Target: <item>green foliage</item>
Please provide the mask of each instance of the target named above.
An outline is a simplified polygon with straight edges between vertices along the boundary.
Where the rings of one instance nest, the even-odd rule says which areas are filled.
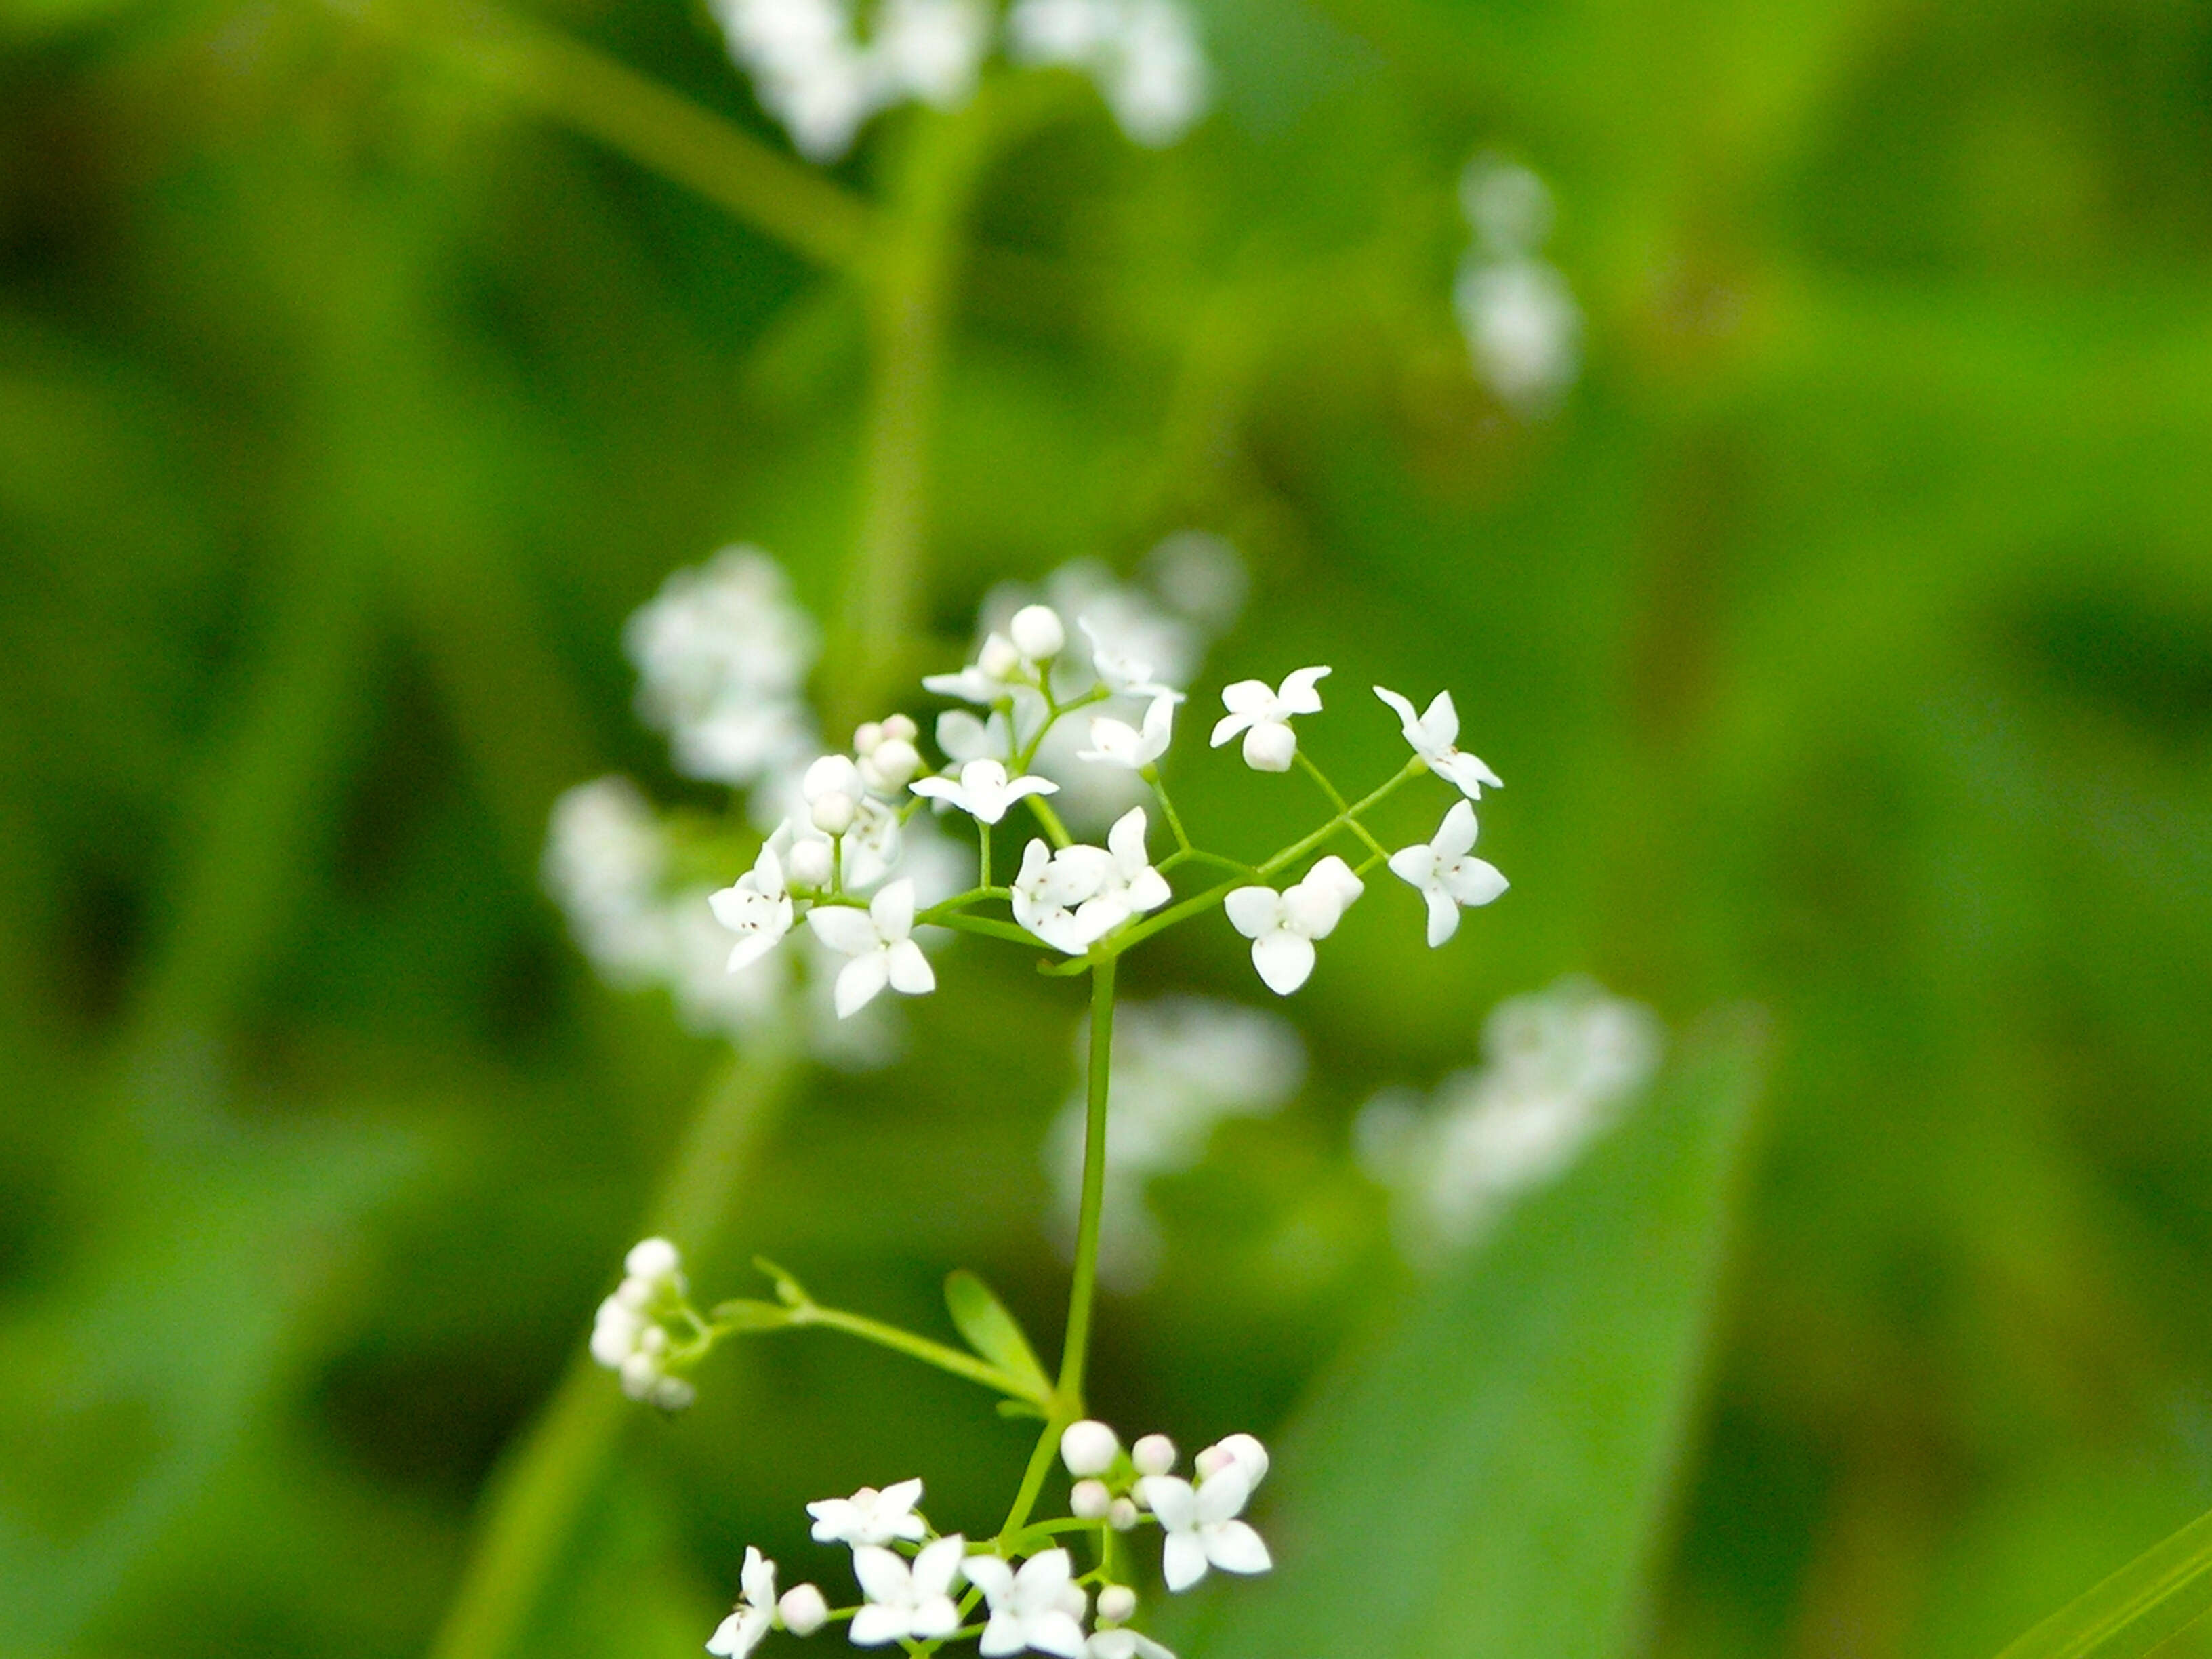
[[[973,1273],[963,1268],[948,1275],[945,1286],[945,1301],[956,1328],[975,1352],[1020,1383],[1031,1400],[1042,1400],[1050,1395],[1053,1384],[1018,1322],[986,1285]]]
[[[2004,1649],[1998,1659],[2137,1659],[2159,1649],[2212,1609],[2212,1515],[2207,1515],[2165,1540]]]

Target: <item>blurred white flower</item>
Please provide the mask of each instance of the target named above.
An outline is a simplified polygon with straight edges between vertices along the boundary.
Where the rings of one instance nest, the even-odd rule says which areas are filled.
[[[1058,786],[1050,781],[1033,775],[1010,779],[1005,764],[994,758],[977,758],[963,763],[957,779],[933,776],[916,780],[910,787],[915,795],[942,799],[987,824],[997,824],[1016,802],[1026,796],[1056,793]]]
[[[1085,1638],[1079,1622],[1089,1607],[1085,1590],[1074,1583],[1071,1559],[1065,1548],[1052,1548],[1032,1556],[1016,1569],[997,1555],[967,1557],[963,1568],[969,1581],[983,1592],[990,1612],[978,1649],[985,1659],[995,1659],[1031,1650],[1059,1656],[1063,1659],[1081,1659]]]
[[[618,985],[635,986],[650,982],[668,970],[672,945],[657,890],[666,865],[666,848],[659,825],[638,791],[624,779],[607,777],[570,788],[558,799],[551,814],[544,869],[547,889],[565,913],[578,943],[599,972]]]
[[[758,1548],[748,1546],[741,1574],[742,1599],[705,1644],[708,1652],[731,1659],[744,1659],[766,1636],[776,1622],[775,1564],[763,1557]]]
[[[1398,693],[1377,685],[1374,693],[1401,717],[1402,735],[1431,770],[1458,787],[1468,799],[1479,799],[1482,787],[1502,787],[1502,781],[1484,762],[1456,747],[1460,724],[1449,691],[1440,691],[1424,712],[1416,716],[1412,702]]]
[[[923,1494],[923,1481],[916,1477],[879,1489],[864,1486],[848,1498],[810,1502],[806,1507],[814,1522],[810,1533],[816,1543],[842,1543],[856,1547],[887,1545],[896,1540],[918,1541],[927,1535],[927,1525],[914,1508]]]
[[[910,99],[948,107],[963,102],[972,92],[989,36],[989,15],[980,0],[883,0],[868,40],[859,39],[850,7],[843,0],[712,0],[734,60],[751,76],[761,105],[783,125],[801,153],[815,161],[833,161],[848,150],[862,125],[883,109]]]
[[[1123,1291],[1142,1288],[1156,1267],[1160,1239],[1145,1200],[1150,1181],[1189,1169],[1202,1159],[1218,1123],[1232,1117],[1267,1115],[1297,1093],[1304,1075],[1304,1053],[1295,1029],[1273,1013],[1217,1000],[1183,997],[1124,1003],[1116,1012],[1099,1269],[1107,1282]],[[1080,1086],[1071,1094],[1045,1142],[1044,1160],[1054,1189],[1063,1243],[1073,1239],[1080,1197],[1086,1102]],[[1135,1449],[1140,1472],[1165,1474],[1173,1465],[1173,1446],[1162,1437],[1149,1437]],[[1156,1469],[1144,1465],[1159,1449],[1168,1459]],[[1088,1032],[1078,1031],[1077,1054],[1079,1066]]]
[[[966,1540],[956,1533],[926,1544],[910,1564],[888,1548],[865,1544],[854,1550],[854,1568],[867,1601],[853,1620],[849,1636],[855,1645],[883,1645],[896,1641],[939,1641],[959,1627],[959,1613],[949,1592],[960,1574]]]
[[[1540,415],[1552,407],[1579,374],[1582,313],[1564,276],[1538,255],[1553,220],[1550,192],[1528,168],[1484,155],[1470,163],[1462,179],[1461,198],[1475,239],[1455,281],[1455,302],[1478,375],[1500,398],[1526,416]]]
[[[1485,1024],[1485,1066],[1447,1078],[1428,1103],[1403,1091],[1380,1095],[1362,1110],[1354,1129],[1363,1166],[1392,1193],[1394,1222],[1401,1250],[1422,1263],[1478,1238],[1517,1194],[1558,1176],[1648,1083],[1663,1052],[1663,1028],[1648,1007],[1607,994],[1591,981],[1571,977],[1540,993],[1501,1002]]]
[[[1169,1590],[1180,1592],[1200,1582],[1212,1566],[1243,1575],[1267,1571],[1273,1564],[1263,1540],[1250,1525],[1239,1518],[1251,1492],[1251,1482],[1243,1465],[1231,1462],[1195,1486],[1175,1476],[1146,1476],[1137,1483],[1138,1496],[1158,1520],[1164,1531],[1163,1575]]]
[[[1486,905],[1505,891],[1509,883],[1492,865],[1470,855],[1478,835],[1476,816],[1468,802],[1463,799],[1454,804],[1431,842],[1401,848],[1390,855],[1387,864],[1393,872],[1420,890],[1427,905],[1427,942],[1432,949],[1442,946],[1457,929],[1460,907]]]
[[[1008,17],[1010,53],[1018,63],[1073,67],[1091,76],[1125,133],[1139,143],[1158,148],[1173,143],[1204,113],[1211,95],[1210,71],[1189,14],[1176,0],[1018,0]]]

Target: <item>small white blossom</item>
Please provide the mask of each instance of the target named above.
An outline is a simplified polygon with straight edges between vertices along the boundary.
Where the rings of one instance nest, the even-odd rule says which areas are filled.
[[[672,1340],[662,1316],[676,1310],[687,1291],[676,1246],[657,1237],[639,1242],[625,1256],[625,1278],[597,1310],[589,1347],[595,1362],[617,1372],[624,1392],[631,1397],[672,1411],[690,1405],[696,1394],[690,1382],[667,1373],[666,1364]]]
[[[1110,716],[1095,716],[1091,722],[1091,746],[1076,753],[1078,760],[1116,765],[1138,771],[1156,763],[1171,744],[1174,709],[1180,696],[1164,691],[1154,696],[1148,706],[1140,729]]]
[[[1171,1650],[1133,1630],[1118,1626],[1101,1629],[1091,1635],[1085,1649],[1085,1659],[1176,1659]]]
[[[827,1621],[830,1610],[822,1591],[814,1583],[798,1584],[784,1593],[777,1603],[777,1613],[783,1625],[791,1633],[803,1638],[812,1634]]]
[[[1014,751],[1011,724],[1004,713],[994,711],[982,720],[963,709],[947,710],[939,717],[935,729],[938,746],[956,766],[980,758],[1009,759]]]
[[[1082,955],[1097,938],[1076,915],[1079,907],[1095,898],[1113,871],[1113,856],[1106,849],[1079,844],[1054,851],[1042,838],[1034,838],[1026,845],[1022,866],[1012,884],[1012,906],[1016,922],[1052,947],[1070,955]]]
[[[788,933],[793,923],[793,908],[776,848],[772,844],[763,846],[753,868],[730,887],[711,893],[708,900],[716,921],[739,938],[728,957],[727,972],[737,973],[765,956]]]
[[[1100,627],[1088,616],[1079,619],[1079,626],[1090,641],[1093,669],[1101,682],[1116,696],[1153,698],[1166,697],[1179,703],[1183,694],[1156,680],[1153,664],[1122,651],[1102,634]]]
[[[657,893],[668,859],[660,829],[637,789],[623,778],[608,777],[574,787],[558,798],[551,816],[544,861],[545,886],[566,914],[578,942],[600,971],[619,985],[645,984],[668,969],[673,946]]]
[[[1066,645],[1066,629],[1057,611],[1047,604],[1030,604],[1016,611],[1008,624],[1009,637],[1026,660],[1039,665],[1058,656]]]
[[[1482,787],[1502,787],[1502,781],[1479,758],[1456,747],[1460,722],[1449,691],[1440,691],[1425,712],[1417,716],[1410,701],[1395,691],[1376,685],[1375,694],[1401,716],[1402,735],[1431,770],[1461,789],[1469,799],[1479,799]]]
[[[854,1618],[849,1636],[855,1645],[877,1646],[896,1641],[936,1641],[947,1637],[959,1626],[959,1614],[950,1592],[959,1573],[965,1551],[965,1539],[957,1534],[933,1540],[923,1547],[910,1565],[888,1548],[866,1544],[854,1549],[854,1567],[867,1601]]]
[[[741,1576],[743,1596],[734,1610],[721,1622],[706,1644],[707,1651],[730,1659],[744,1659],[775,1625],[777,1607],[775,1563],[764,1558],[757,1548],[748,1546]]]
[[[1175,143],[1203,112],[1210,94],[1208,69],[1188,12],[1173,0],[1019,0],[1008,18],[1011,52],[1018,62],[1067,65],[1090,73],[1125,132],[1139,143],[1158,147]]]
[[[1087,1608],[1086,1593],[1073,1582],[1072,1562],[1065,1548],[1054,1548],[1034,1555],[1017,1570],[998,1556],[981,1555],[967,1558],[963,1567],[969,1582],[983,1591],[991,1612],[979,1644],[983,1659],[996,1659],[1030,1650],[1060,1656],[1062,1659],[1081,1659],[1085,1639],[1079,1622]]]
[[[1006,635],[994,631],[988,634],[978,653],[977,660],[952,673],[925,676],[921,683],[926,690],[988,708],[1004,700],[1022,683],[1026,665],[1019,649]]]
[[[1453,936],[1458,925],[1460,907],[1487,905],[1508,889],[1508,880],[1492,865],[1470,854],[1477,837],[1477,819],[1470,804],[1463,799],[1454,805],[1430,843],[1406,847],[1391,854],[1387,863],[1393,872],[1421,891],[1428,908],[1427,940],[1431,948],[1440,947]]]
[[[1253,941],[1252,959],[1262,981],[1279,994],[1288,995],[1304,983],[1316,963],[1315,942],[1333,932],[1346,908],[1364,892],[1364,884],[1339,856],[1332,854],[1318,861],[1300,882],[1280,892],[1261,885],[1233,890],[1227,896],[1224,907],[1233,927]]]
[[[1068,1425],[1060,1437],[1060,1448],[1063,1462],[1071,1474],[1081,1477],[1101,1475],[1111,1468],[1121,1449],[1118,1437],[1109,1425],[1094,1419],[1085,1419]]]
[[[1164,1535],[1163,1565],[1164,1581],[1171,1592],[1186,1589],[1204,1577],[1210,1566],[1243,1575],[1267,1571],[1273,1563],[1264,1543],[1249,1524],[1238,1518],[1250,1496],[1251,1486],[1242,1468],[1232,1464],[1205,1480],[1196,1487],[1174,1476],[1144,1477],[1137,1491],[1162,1525]]]
[[[1057,793],[1058,784],[1034,775],[1009,779],[1005,765],[994,758],[979,758],[963,764],[957,780],[932,776],[917,780],[910,787],[916,795],[943,799],[988,824],[998,823],[1016,802],[1027,796]]]
[[[1223,702],[1228,712],[1216,723],[1209,741],[1217,749],[1243,732],[1243,755],[1248,765],[1259,771],[1287,771],[1296,753],[1296,738],[1288,722],[1292,716],[1319,712],[1322,705],[1316,686],[1331,671],[1328,666],[1311,666],[1293,672],[1274,690],[1256,678],[1234,683],[1223,690]]]
[[[918,1541],[927,1534],[927,1522],[914,1510],[923,1493],[923,1482],[916,1477],[879,1490],[865,1486],[850,1497],[810,1502],[806,1507],[813,1520],[811,1535],[816,1542],[879,1547],[897,1540]]]
[[[844,1019],[872,1000],[887,986],[904,994],[923,994],[935,988],[934,972],[910,935],[915,911],[914,885],[908,879],[890,883],[877,894],[866,911],[848,906],[818,906],[808,912],[808,924],[823,944],[850,959],[837,975],[835,1006],[839,1018]]]
[[[878,100],[885,104],[908,95],[939,107],[956,107],[971,94],[988,43],[989,15],[975,0],[885,0],[878,13],[872,53]]]
[[[1124,1496],[1113,1498],[1108,1512],[1108,1522],[1115,1530],[1127,1532],[1133,1529],[1139,1522],[1141,1513],[1134,1501],[1130,1498]]]

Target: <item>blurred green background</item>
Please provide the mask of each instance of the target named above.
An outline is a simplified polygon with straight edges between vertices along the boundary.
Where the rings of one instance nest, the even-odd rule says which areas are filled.
[[[1381,1200],[1350,1168],[1347,1123],[1371,1091],[1468,1065],[1493,1002],[1582,969],[1684,1024],[1721,1001],[1767,1012],[1773,1067],[1695,1415],[1638,1534],[1637,1652],[1978,1659],[2212,1498],[2212,10],[2179,0],[1556,6],[1399,0],[1214,0],[1201,7],[1218,106],[1182,146],[1141,151],[1073,94],[985,172],[933,427],[921,666],[951,666],[985,588],[1090,556],[1128,569],[1165,532],[1198,526],[1243,550],[1255,592],[1202,683],[1332,661],[1338,690],[1310,744],[1347,780],[1403,754],[1367,683],[1455,690],[1469,741],[1509,781],[1484,807],[1484,844],[1515,890],[1431,957],[1398,896],[1355,910],[1293,1003],[1314,1062],[1302,1099],[1172,1185],[1158,1285],[1104,1306],[1097,1405],[1132,1431],[1277,1432],[1339,1354],[1394,1316]],[[0,31],[0,1654],[379,1655],[422,1651],[454,1585],[483,1483],[557,1384],[722,1048],[592,978],[539,886],[545,815],[561,789],[611,769],[693,799],[634,715],[619,626],[669,572],[738,537],[774,550],[817,611],[835,605],[857,528],[869,341],[852,283],[502,93],[414,21],[280,0],[4,0]],[[915,1060],[873,1077],[808,1076],[697,1275],[710,1295],[753,1291],[748,1255],[786,1260],[820,1293],[938,1330],[941,1273],[974,1266],[1050,1341],[1065,1292],[1036,1147],[1071,1084],[1079,987],[963,945],[910,1022]],[[671,1424],[630,1414],[528,1635],[539,1655],[696,1653],[750,1541],[804,1558],[802,1501],[920,1471],[945,1525],[994,1517],[1028,1443],[951,1382],[814,1337],[718,1358],[696,1410]],[[1551,417],[1524,421],[1480,390],[1451,313],[1462,165],[1485,147],[1530,162],[1558,196],[1553,258],[1588,312],[1583,378]],[[586,0],[539,15],[780,148],[702,12]],[[1207,759],[1188,726],[1169,774],[1204,839],[1257,854],[1311,821],[1297,786]],[[1128,989],[1264,996],[1218,922],[1134,960]],[[919,123],[894,114],[834,176],[874,197]]]

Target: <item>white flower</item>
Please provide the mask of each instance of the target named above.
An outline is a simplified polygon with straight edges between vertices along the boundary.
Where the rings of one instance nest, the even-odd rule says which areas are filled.
[[[1502,781],[1479,758],[1455,747],[1460,722],[1449,691],[1440,691],[1418,718],[1410,701],[1395,692],[1376,685],[1375,694],[1401,716],[1402,735],[1431,770],[1461,789],[1470,799],[1479,798],[1482,786],[1502,787]]]
[[[921,683],[930,692],[988,707],[1006,699],[1023,681],[1026,665],[1018,647],[1006,635],[994,631],[988,634],[979,651],[976,661],[952,673],[926,676]]]
[[[1155,698],[1166,697],[1180,702],[1182,694],[1156,680],[1153,663],[1136,658],[1103,638],[1099,626],[1088,616],[1079,619],[1079,626],[1090,641],[1093,668],[1099,678],[1115,696]]]
[[[1090,1637],[1085,1650],[1085,1659],[1176,1659],[1171,1650],[1137,1632],[1124,1626],[1098,1630]]]
[[[551,814],[544,863],[545,885],[568,916],[578,942],[600,971],[620,985],[647,982],[668,969],[673,945],[658,902],[658,890],[668,858],[659,827],[637,789],[623,778],[607,777],[574,787],[558,798]]]
[[[947,710],[939,717],[935,729],[938,745],[955,765],[981,758],[1009,759],[1014,750],[1011,726],[1005,713],[994,711],[984,720],[963,709]]]
[[[1250,1485],[1242,1468],[1231,1465],[1208,1478],[1196,1487],[1174,1476],[1146,1477],[1138,1483],[1138,1493],[1159,1521],[1164,1534],[1163,1567],[1165,1583],[1171,1591],[1182,1591],[1203,1578],[1211,1565],[1243,1575],[1267,1571],[1273,1564],[1263,1541],[1249,1525],[1238,1518],[1250,1495]]]
[[[1114,868],[1113,856],[1106,849],[1079,844],[1054,852],[1042,839],[1032,839],[1026,846],[1022,866],[1012,884],[1012,906],[1016,922],[1054,948],[1070,955],[1082,955],[1097,939],[1074,915],[1079,907],[1097,896]]]
[[[1237,682],[1224,688],[1222,701],[1229,712],[1216,723],[1209,741],[1218,749],[1240,732],[1243,732],[1243,757],[1255,770],[1287,771],[1296,753],[1296,738],[1288,723],[1291,716],[1318,712],[1322,707],[1316,684],[1332,671],[1327,666],[1312,666],[1292,672],[1275,690],[1256,679]]]
[[[1249,1486],[1255,1491],[1270,1468],[1270,1459],[1261,1442],[1249,1433],[1233,1433],[1200,1452],[1194,1462],[1200,1477],[1210,1477],[1227,1468],[1235,1467],[1242,1470]]]
[[[921,994],[933,990],[936,982],[929,963],[910,936],[915,910],[914,886],[910,879],[890,883],[877,894],[865,912],[849,906],[819,906],[809,911],[807,920],[817,938],[831,949],[851,958],[837,975],[835,996],[838,1017],[844,1019],[869,1002],[887,986],[905,994]]]
[[[1472,259],[1462,266],[1455,284],[1455,301],[1478,375],[1503,400],[1527,416],[1546,412],[1576,379],[1581,363],[1582,313],[1565,277],[1548,263],[1528,257],[1494,263]]]
[[[968,1558],[963,1566],[969,1581],[984,1592],[991,1612],[979,1645],[983,1659],[994,1659],[1032,1649],[1070,1659],[1081,1659],[1085,1640],[1079,1622],[1088,1605],[1085,1590],[1073,1583],[1072,1563],[1066,1549],[1052,1548],[1032,1557],[1016,1570],[997,1556],[981,1555]]]
[[[885,0],[878,12],[872,53],[883,101],[907,94],[943,108],[963,102],[972,92],[988,38],[988,15],[973,0]]]
[[[793,924],[793,910],[777,850],[772,844],[763,846],[753,867],[730,887],[711,893],[708,900],[716,921],[739,937],[729,955],[726,970],[735,974],[768,954],[788,933]]]
[[[814,1522],[811,1534],[816,1542],[859,1546],[883,1546],[899,1539],[915,1542],[927,1536],[927,1524],[914,1510],[923,1492],[923,1482],[916,1477],[879,1490],[865,1486],[848,1498],[834,1498],[809,1503],[806,1507]]]
[[[775,1565],[755,1547],[748,1546],[742,1573],[743,1597],[734,1610],[722,1621],[706,1644],[707,1651],[730,1659],[744,1659],[773,1628],[776,1619]]]
[[[1091,74],[1126,134],[1140,143],[1156,147],[1171,143],[1202,113],[1209,94],[1207,67],[1188,14],[1174,0],[1019,0],[1007,20],[1012,54],[1019,63],[1065,64]]]
[[[965,1540],[957,1533],[934,1540],[923,1547],[911,1565],[887,1548],[863,1545],[854,1551],[854,1567],[868,1602],[854,1616],[849,1634],[854,1645],[872,1646],[907,1640],[939,1641],[959,1627],[959,1613],[949,1593],[959,1572],[965,1551]]]
[[[1077,752],[1078,760],[1116,765],[1137,770],[1154,763],[1167,750],[1171,743],[1173,713],[1180,695],[1164,690],[1153,697],[1144,716],[1141,730],[1119,720],[1105,716],[1094,717],[1091,726],[1091,747]]]
[[[1388,862],[1392,872],[1421,890],[1428,908],[1427,939],[1431,948],[1440,947],[1453,936],[1458,925],[1460,907],[1486,905],[1507,890],[1508,881],[1492,864],[1470,855],[1477,837],[1477,819],[1470,804],[1465,799],[1453,805],[1430,843],[1407,847],[1391,854]]]
[[[1132,1449],[1132,1461],[1141,1475],[1165,1475],[1172,1471],[1177,1460],[1177,1451],[1171,1439],[1164,1434],[1153,1433],[1141,1437]]]
[[[1235,889],[1227,896],[1224,907],[1233,927],[1253,941],[1252,959],[1264,983],[1279,994],[1286,995],[1298,988],[1310,975],[1316,962],[1314,942],[1333,932],[1346,907],[1364,892],[1364,884],[1339,856],[1332,854],[1318,861],[1301,881],[1280,893],[1262,885]]]
[[[1134,915],[1158,908],[1173,896],[1165,878],[1152,866],[1146,843],[1147,819],[1142,806],[1132,808],[1115,823],[1108,836],[1109,862],[1103,870],[1097,892],[1078,906],[1077,925],[1096,940]]]
[[[1034,775],[1009,779],[1005,765],[996,759],[979,758],[963,763],[957,781],[939,776],[919,779],[910,786],[915,794],[944,799],[986,823],[997,824],[1014,803],[1026,796],[1057,793],[1058,785]]]
[[[1008,624],[1009,636],[1024,658],[1032,663],[1042,663],[1057,656],[1066,646],[1066,629],[1057,611],[1046,604],[1030,604],[1016,611]]]

